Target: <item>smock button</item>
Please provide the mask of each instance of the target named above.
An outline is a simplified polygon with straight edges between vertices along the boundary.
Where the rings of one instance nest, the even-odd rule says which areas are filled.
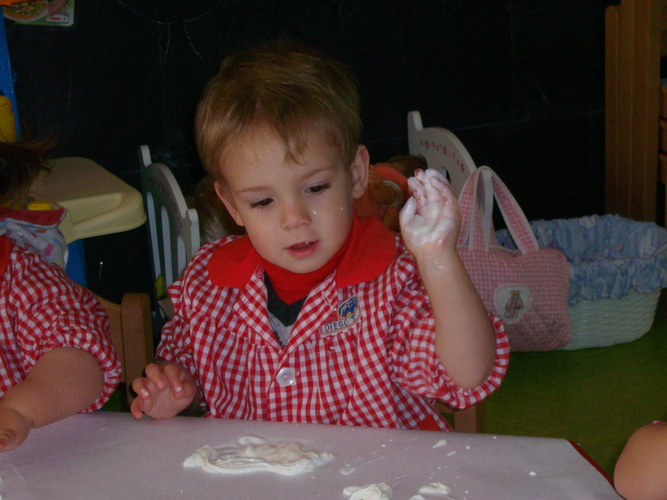
[[[276,380],[279,386],[284,387],[291,385],[295,382],[296,377],[296,373],[294,369],[290,368],[283,368],[277,373]]]

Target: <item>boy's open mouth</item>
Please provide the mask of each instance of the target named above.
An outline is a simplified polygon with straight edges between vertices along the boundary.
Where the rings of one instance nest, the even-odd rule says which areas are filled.
[[[309,242],[308,241],[304,242],[298,243],[289,247],[290,250],[299,251],[307,249],[314,245],[314,242]]]

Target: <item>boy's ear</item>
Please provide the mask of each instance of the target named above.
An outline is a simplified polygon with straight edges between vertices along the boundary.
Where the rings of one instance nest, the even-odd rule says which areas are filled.
[[[214,187],[217,195],[222,202],[225,206],[227,210],[238,226],[244,226],[242,219],[233,202],[230,198],[227,191],[226,187],[217,180],[214,183]]]
[[[351,178],[353,199],[358,199],[365,193],[368,187],[369,177],[370,155],[365,145],[359,145],[354,159],[350,167],[350,172]]]

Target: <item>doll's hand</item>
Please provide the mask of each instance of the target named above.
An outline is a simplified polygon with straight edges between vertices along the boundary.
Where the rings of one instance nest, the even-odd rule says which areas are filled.
[[[32,424],[29,419],[15,409],[0,405],[0,452],[9,451],[15,449],[23,443],[32,427]]]
[[[144,413],[155,419],[166,419],[174,416],[191,405],[197,393],[197,389],[194,379],[188,371],[176,363],[166,363],[162,365],[151,363],[145,367],[146,376],[137,378],[132,383],[132,387],[137,394],[130,406],[130,412],[135,418],[140,419]]]
[[[456,252],[456,245],[460,228],[460,214],[458,202],[449,182],[444,176],[432,168],[425,171],[419,170],[408,181],[412,196],[406,203],[400,214],[401,233],[406,246],[418,262],[424,259],[437,259],[449,254]]]

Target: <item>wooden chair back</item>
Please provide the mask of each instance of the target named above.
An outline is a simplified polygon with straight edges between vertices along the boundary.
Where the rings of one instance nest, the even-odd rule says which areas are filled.
[[[419,111],[410,111],[408,115],[408,133],[409,151],[411,155],[421,156],[426,160],[428,167],[439,171],[448,177],[455,193],[458,196],[466,180],[477,167],[468,151],[455,134],[443,127],[423,127]]]
[[[139,150],[142,189],[147,216],[150,240],[152,269],[157,301],[161,308],[157,311],[162,319],[168,318],[174,313],[166,292],[167,288],[181,276],[186,266],[200,246],[199,218],[196,210],[188,207],[179,185],[172,171],[163,163],[153,163],[148,145],[142,145]]]
[[[110,319],[110,334],[113,344],[117,351],[120,359],[122,368],[121,381],[125,386],[126,401],[129,405],[133,397],[130,392],[131,383],[134,378],[142,376],[144,367],[154,359],[154,352],[150,300],[147,293],[126,293],[122,298],[121,304],[117,304],[100,297],[98,298],[104,307]]]

